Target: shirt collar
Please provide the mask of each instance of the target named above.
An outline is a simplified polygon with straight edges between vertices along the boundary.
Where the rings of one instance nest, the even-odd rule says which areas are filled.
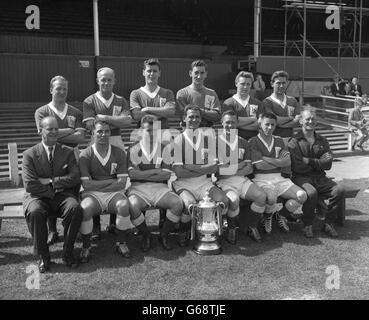
[[[65,117],[67,113],[68,109],[68,105],[65,103],[63,111],[59,111],[54,105],[53,102],[50,102],[48,105],[48,106],[59,118],[63,120]]]
[[[51,146],[46,145],[42,140],[42,144],[45,150],[47,155],[49,156],[49,147],[50,147],[54,148],[52,150],[53,154],[55,151],[55,146],[57,145]]]
[[[95,93],[97,94],[96,95],[99,100],[104,104],[106,108],[109,108],[114,98],[115,94],[113,93],[112,92],[112,96],[107,100],[101,95],[99,91]]]
[[[158,93],[160,89],[160,88],[158,85],[157,88],[152,92],[149,91],[149,90],[144,87],[140,87],[140,91],[141,90],[145,93],[152,99],[154,99]]]
[[[243,100],[236,94],[234,96],[233,94],[233,99],[237,101],[237,102],[243,106],[243,108],[246,108],[249,103],[250,97],[250,95],[248,95],[247,99]]]

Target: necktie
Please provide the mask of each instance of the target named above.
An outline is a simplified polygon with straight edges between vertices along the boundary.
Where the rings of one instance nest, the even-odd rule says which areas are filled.
[[[53,176],[53,147],[49,146],[48,148],[49,154],[49,163],[51,168],[51,172]]]

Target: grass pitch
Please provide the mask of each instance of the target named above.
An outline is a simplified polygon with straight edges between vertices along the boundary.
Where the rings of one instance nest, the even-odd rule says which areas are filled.
[[[314,226],[315,237],[311,239],[304,238],[301,232],[301,225],[293,224],[289,234],[282,233],[274,223],[271,236],[263,235],[263,243],[257,244],[240,232],[238,244],[233,246],[223,240],[223,254],[215,256],[199,256],[189,248],[177,247],[175,234],[170,239],[175,249],[169,252],[163,251],[157,240],[157,213],[148,213],[147,219],[155,234],[153,244],[154,248],[146,254],[140,251],[140,238],[132,235],[128,240],[133,255],[132,259],[123,259],[114,252],[114,236],[104,232],[102,240],[94,243],[91,260],[77,269],[69,269],[61,264],[62,241],[51,247],[51,256],[54,263],[50,272],[41,275],[39,289],[30,290],[26,288],[27,266],[36,264],[32,252],[32,243],[24,220],[4,220],[0,236],[0,299],[121,299],[125,300],[140,299],[160,300],[165,299],[181,300],[236,299],[369,299],[369,193],[363,192],[369,185],[368,178],[344,183],[362,189],[355,199],[348,199],[346,204],[347,214],[345,227],[336,227],[341,237],[332,240],[320,232],[322,221],[316,220]],[[339,289],[327,289],[330,273],[326,273],[329,266],[337,266],[339,271]],[[103,229],[108,221],[108,216],[102,216]],[[76,246],[78,253],[82,243],[77,242]],[[58,222],[59,235],[63,229]]]

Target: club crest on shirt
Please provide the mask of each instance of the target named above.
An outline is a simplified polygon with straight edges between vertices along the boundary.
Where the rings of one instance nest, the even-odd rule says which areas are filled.
[[[159,100],[159,104],[161,108],[164,107],[167,101],[167,99],[165,98],[161,98],[160,96]]]
[[[281,152],[281,147],[275,147],[275,157],[278,158],[279,158],[280,150]]]
[[[293,116],[294,115],[295,107],[287,105],[287,108],[288,116]]]
[[[163,158],[159,157],[157,157],[155,163],[155,167],[156,169],[160,168],[163,160]]]
[[[119,116],[121,114],[122,108],[123,107],[114,105],[113,108],[113,116]]]
[[[76,118],[73,116],[67,116],[67,123],[69,128],[75,128]]]
[[[111,175],[116,174],[117,168],[117,163],[111,163],[111,172],[110,173]]]
[[[252,117],[256,117],[256,116],[258,109],[258,105],[251,104],[250,107],[250,116]]]
[[[215,102],[215,98],[214,96],[206,95],[205,94],[205,99],[204,108],[207,109],[212,109],[212,105],[213,106]]]

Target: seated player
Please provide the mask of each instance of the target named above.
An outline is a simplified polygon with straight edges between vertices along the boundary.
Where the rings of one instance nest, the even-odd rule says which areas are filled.
[[[130,214],[128,200],[125,195],[125,189],[127,177],[127,161],[125,151],[109,143],[110,131],[110,125],[100,120],[94,120],[92,140],[94,143],[81,152],[79,165],[81,176],[82,185],[84,189],[81,196],[82,199],[81,206],[83,210],[83,219],[80,230],[82,237],[83,245],[80,256],[82,263],[89,261],[91,248],[90,239],[93,227],[92,216],[99,215],[105,213],[112,213],[116,214],[117,239],[115,249],[119,254],[126,258],[130,257],[130,251],[126,243],[127,230],[131,228]]]
[[[186,211],[182,214],[179,232],[179,242],[180,246],[187,246],[188,232],[191,226],[191,216],[189,215],[188,208],[190,204],[194,204],[203,199],[208,190],[209,196],[214,202],[223,202],[227,208],[228,201],[224,192],[214,185],[208,175],[215,174],[218,170],[218,161],[215,157],[211,158],[210,153],[215,151],[215,132],[210,128],[199,129],[202,117],[202,111],[197,105],[186,105],[184,112],[184,122],[186,126],[184,132],[177,136],[174,141],[174,160],[173,169],[178,179],[172,182],[173,188],[183,201]],[[230,216],[229,223],[229,228],[236,228],[235,221]],[[206,131],[210,136],[205,137]],[[213,149],[209,146],[213,142]],[[206,153],[210,154],[206,158]]]
[[[263,226],[266,233],[270,234],[272,230],[272,217],[275,212],[277,221],[281,230],[285,232],[289,232],[289,228],[286,217],[289,213],[293,213],[298,210],[300,211],[302,204],[306,201],[307,197],[306,193],[299,187],[293,183],[290,179],[282,177],[281,170],[283,167],[290,166],[291,161],[287,147],[281,137],[273,135],[277,122],[277,117],[271,113],[263,113],[259,120],[260,126],[258,136],[251,138],[249,142],[251,149],[251,157],[254,168],[255,179],[253,179],[254,183],[263,188],[267,195],[266,206],[264,217]],[[280,196],[288,200],[280,211],[277,213],[277,198]]]
[[[229,205],[228,214],[229,220],[238,216],[240,209],[239,204],[240,198],[252,201],[250,213],[249,227],[245,230],[254,241],[260,242],[261,238],[257,228],[261,214],[265,212],[266,196],[264,191],[250,180],[246,176],[252,173],[253,170],[251,162],[249,145],[247,141],[241,137],[237,136],[237,116],[235,112],[231,111],[226,111],[222,116],[222,125],[224,130],[218,136],[218,158],[220,163],[225,167],[219,167],[219,177],[216,185],[221,188],[226,194],[229,201]],[[231,227],[228,231],[227,239],[231,244],[236,244],[236,229]],[[234,170],[231,169],[234,165]]]
[[[160,134],[159,130],[155,133],[153,127],[155,117],[150,115],[146,115],[141,119],[142,139],[130,147],[129,152],[129,166],[128,170],[132,185],[128,190],[128,197],[130,206],[132,222],[141,232],[143,236],[142,248],[144,252],[149,251],[151,244],[151,235],[147,228],[143,211],[151,207],[166,209],[166,219],[160,231],[159,240],[165,250],[171,250],[172,248],[168,241],[168,235],[174,228],[176,223],[179,223],[183,208],[183,204],[181,198],[168,188],[168,181],[171,176],[171,164],[170,149],[166,149],[156,134]]]
[[[238,118],[237,125],[238,131],[238,135],[243,138],[247,140],[254,136],[258,134],[258,120],[259,115],[263,112],[263,107],[261,102],[255,98],[250,96],[250,92],[253,80],[253,74],[249,72],[242,71],[238,73],[235,79],[235,84],[238,92],[231,97],[224,101],[222,109],[223,112],[230,110],[232,110],[237,114]]]
[[[301,113],[302,117],[300,121],[303,130],[291,138],[288,145],[291,157],[292,181],[305,190],[308,198],[303,207],[303,215],[302,219],[304,225],[303,232],[306,237],[311,238],[314,236],[312,226],[315,215],[315,211],[320,197],[329,200],[328,210],[325,216],[325,222],[323,226],[323,230],[329,237],[337,237],[338,234],[333,225],[338,213],[341,209],[343,204],[343,195],[344,191],[343,187],[326,176],[325,171],[331,169],[333,158],[327,139],[314,131],[317,123],[315,112],[311,109],[306,109]]]
[[[365,118],[364,114],[361,110],[364,104],[362,98],[356,97],[354,105],[354,109],[350,110],[348,118],[349,130],[353,132],[354,140],[352,147],[352,151],[354,151],[356,146],[365,152],[363,145],[369,138],[369,134],[368,129],[369,124]]]

